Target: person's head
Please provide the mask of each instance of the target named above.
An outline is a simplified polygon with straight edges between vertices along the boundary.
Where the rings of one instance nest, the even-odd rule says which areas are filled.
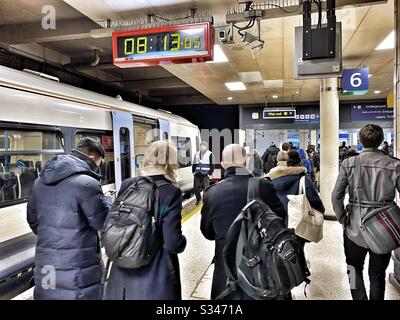
[[[290,144],[288,142],[284,142],[282,145],[282,150],[287,152],[288,151],[290,150]]]
[[[288,160],[288,152],[286,151],[280,151],[277,156],[277,161],[280,162],[287,162]]]
[[[342,146],[345,147],[346,145],[346,141],[342,141]]]
[[[297,150],[292,150],[288,152],[288,155],[287,166],[291,166],[294,167],[298,166],[302,166],[302,161],[300,155]]]
[[[307,149],[307,152],[310,153],[317,151],[315,149],[315,145],[312,145],[310,144]]]
[[[384,139],[384,135],[383,130],[379,125],[372,124],[368,124],[363,127],[362,128],[359,133],[359,137],[360,141],[364,148],[370,148],[377,149],[382,143]]]
[[[222,160],[221,164],[224,169],[227,169],[231,167],[245,167],[246,165],[246,152],[245,148],[244,148],[238,144],[231,144],[227,146],[223,149],[222,156]]]
[[[100,165],[102,160],[105,156],[105,152],[103,147],[100,142],[92,138],[88,137],[83,137],[80,141],[76,148],[78,151],[84,154],[94,161],[98,168]]]
[[[145,153],[144,160],[143,169],[143,173],[150,172],[151,170],[155,170],[166,176],[170,181],[175,182],[176,178],[175,170],[177,167],[177,150],[175,146],[169,141],[162,140],[164,141],[156,141],[150,144],[150,145]]]
[[[259,156],[259,154],[257,150],[258,149],[252,149],[252,155],[255,156]]]
[[[208,150],[208,143],[204,141],[203,140],[200,144],[200,151],[204,153],[205,152]]]
[[[386,141],[383,142],[383,143],[385,147],[388,147],[389,145],[390,144]]]

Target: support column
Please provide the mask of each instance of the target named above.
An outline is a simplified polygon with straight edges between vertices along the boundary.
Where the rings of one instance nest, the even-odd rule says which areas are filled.
[[[299,133],[299,142],[300,148],[304,149],[305,150],[307,149],[309,142],[308,138],[309,132],[309,130],[307,129],[301,129]]]
[[[338,78],[330,78],[328,79],[322,79],[320,85],[320,145],[320,185],[321,197],[326,209],[326,215],[329,216],[334,217],[334,213],[331,202],[331,195],[338,175],[339,139],[339,103]]]
[[[395,20],[394,18],[395,26],[395,57],[394,62],[395,60],[394,67],[394,95],[395,99],[394,106],[394,115],[395,113],[394,122],[394,148],[395,156],[398,157],[400,156],[400,145],[398,142],[400,138],[400,0],[394,0],[394,8]]]
[[[317,149],[317,130],[311,130],[310,132],[310,136],[311,144],[315,146]]]

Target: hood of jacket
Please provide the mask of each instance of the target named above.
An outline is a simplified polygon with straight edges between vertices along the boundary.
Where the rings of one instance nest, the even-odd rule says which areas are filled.
[[[55,184],[73,175],[79,174],[83,174],[88,175],[100,181],[100,176],[93,171],[92,171],[90,166],[83,160],[73,155],[58,155],[51,160],[47,162],[42,172],[41,177],[46,185]]]
[[[300,156],[303,161],[308,159],[308,157],[304,149],[299,149],[299,151],[298,151]]]
[[[278,166],[274,168],[267,174],[267,178],[271,178],[269,179],[274,180],[278,179],[282,177],[295,176],[296,180],[298,179],[298,175],[302,175],[306,173],[306,168],[304,167],[298,167],[288,166],[290,167],[284,166]]]

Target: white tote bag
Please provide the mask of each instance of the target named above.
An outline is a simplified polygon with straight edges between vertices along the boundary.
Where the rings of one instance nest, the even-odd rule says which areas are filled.
[[[298,195],[289,195],[287,196],[289,200],[288,207],[288,227],[294,229],[296,235],[302,238],[316,243],[320,241],[323,237],[323,227],[324,219],[323,214],[312,208],[307,198],[305,188],[305,177],[301,177],[299,185],[299,190]]]

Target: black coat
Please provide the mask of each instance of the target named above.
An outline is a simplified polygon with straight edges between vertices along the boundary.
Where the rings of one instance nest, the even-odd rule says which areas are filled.
[[[286,197],[289,195],[298,195],[299,185],[301,177],[305,175],[306,171],[305,167],[275,167],[267,176],[272,179],[272,182],[282,203],[287,211],[289,199]],[[319,196],[314,184],[308,176],[306,176],[305,184],[306,190],[306,195],[311,207],[322,213],[325,213],[325,208]]]
[[[181,299],[181,286],[179,268],[179,263],[177,254],[184,251],[186,244],[186,238],[182,235],[181,226],[181,221],[182,199],[181,190],[170,183],[159,188],[159,203],[160,207],[159,212],[161,219],[160,224],[164,243],[162,248],[148,265],[138,269],[127,269],[112,265],[110,276],[105,291],[105,299],[110,300],[177,300]],[[133,179],[128,179],[123,182],[119,192],[123,192],[131,183]],[[163,180],[168,181],[162,176],[151,176],[155,180]]]
[[[201,225],[201,230],[204,236],[209,240],[215,240],[216,242],[214,261],[215,265],[212,287],[211,298],[215,299],[226,287],[226,278],[225,274],[222,254],[225,243],[225,237],[230,226],[238,215],[247,202],[247,194],[248,182],[251,175],[242,175],[233,168],[230,168],[225,171],[225,177],[220,183],[209,188],[205,193],[203,203]],[[263,179],[261,183],[261,188],[260,193],[263,201],[270,206],[273,211],[284,219],[286,218],[286,213],[270,181]],[[250,299],[240,289],[227,298],[232,299]]]
[[[82,299],[101,299],[101,279],[103,271],[103,267],[97,231],[102,228],[108,210],[109,202],[103,194],[98,175],[93,172],[89,164],[91,160],[86,156],[86,162],[73,155],[61,155],[55,157],[47,163],[39,179],[34,182],[27,208],[27,220],[33,232],[37,234],[37,242],[35,260],[35,280],[34,299],[65,299],[69,300]],[[47,279],[51,279],[52,275],[51,268],[54,268],[55,290],[47,289],[42,286],[42,280],[51,286]]]

